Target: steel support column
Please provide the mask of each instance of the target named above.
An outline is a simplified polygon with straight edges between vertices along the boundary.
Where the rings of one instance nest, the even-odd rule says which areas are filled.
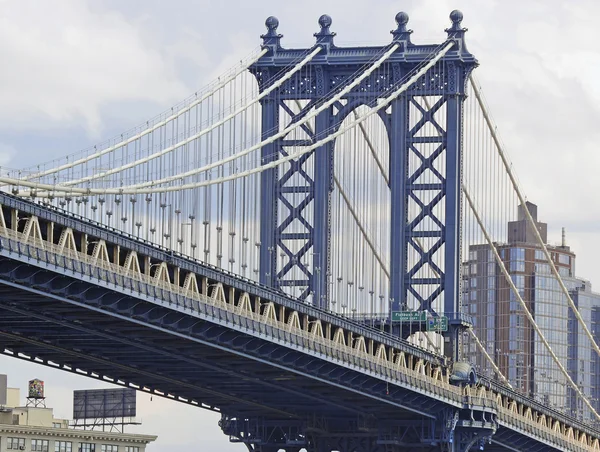
[[[452,318],[458,318],[457,314],[462,312],[461,305],[461,292],[460,288],[462,255],[461,250],[461,225],[462,203],[461,191],[462,177],[462,146],[463,108],[464,94],[459,94],[456,80],[460,77],[458,68],[453,64],[449,64],[447,68],[449,81],[455,83],[449,83],[448,89],[452,91],[448,96],[446,102],[447,121],[446,126],[446,140],[445,225],[445,263],[444,286],[444,313]],[[450,326],[449,334],[451,345],[452,358],[458,361],[461,357],[461,329],[458,322]]]
[[[261,212],[260,235],[261,240],[260,249],[260,283],[275,288],[276,263],[275,242],[275,229],[276,225],[272,218],[277,218],[277,206],[276,183],[278,176],[278,168],[276,167],[261,172]],[[262,112],[261,139],[264,140],[277,133],[279,128],[279,107],[276,99],[269,97],[261,101]],[[277,159],[279,143],[275,141],[261,148],[261,163],[265,164]]]
[[[391,198],[391,228],[390,296],[392,300],[391,311],[397,311],[406,309],[407,284],[406,278],[407,268],[407,256],[408,196],[406,188],[408,173],[408,146],[407,141],[409,112],[408,95],[403,95],[392,102],[391,118],[390,151],[390,162],[389,167]]]
[[[315,150],[314,159],[314,231],[313,258],[313,272],[310,282],[313,295],[313,304],[323,308],[327,308],[329,295],[328,290],[327,278],[330,268],[329,260],[331,244],[330,240],[331,210],[331,193],[333,186],[333,156],[334,142],[328,142]],[[330,107],[318,114],[316,118],[315,139],[317,141],[326,136],[332,124],[332,108]],[[327,78],[326,71],[323,77]]]

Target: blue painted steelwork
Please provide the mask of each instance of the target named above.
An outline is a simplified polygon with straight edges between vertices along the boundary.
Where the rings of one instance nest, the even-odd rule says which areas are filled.
[[[456,45],[441,61],[399,98],[393,101],[389,111],[379,113],[387,129],[390,143],[391,237],[391,288],[392,310],[406,309],[407,297],[415,298],[420,308],[438,315],[433,303],[443,299],[437,308],[454,317],[459,313],[460,247],[462,106],[468,75],[478,63],[465,47],[461,12],[455,11],[451,13],[452,26],[447,31],[449,40]],[[273,287],[298,286],[305,288],[301,298],[306,299],[312,292],[314,304],[327,308],[330,241],[330,194],[333,188],[333,142],[314,151],[316,172],[308,174],[304,167],[311,154],[301,157],[282,175],[276,169],[268,170],[262,179],[261,248],[261,282]],[[307,66],[271,94],[271,100],[263,102],[263,137],[274,134],[282,111],[289,112],[290,124],[304,117],[310,109],[331,98],[342,88],[353,81],[370,63],[380,57],[390,47],[361,47],[339,48],[334,45],[330,16],[319,18],[321,29],[316,35],[316,45],[323,49]],[[322,137],[321,132],[336,130],[347,115],[361,105],[372,105],[385,96],[419,65],[427,61],[439,46],[412,44],[407,26],[409,16],[400,12],[396,17],[398,28],[392,32],[393,40],[399,47],[381,67],[343,98],[336,108],[323,111],[316,119],[316,133],[307,132],[310,144]],[[282,49],[277,19],[270,17],[266,23],[268,31],[263,37],[263,47],[270,51],[251,67],[262,91],[272,85],[275,71],[294,63],[312,49]],[[300,221],[306,228],[306,234],[292,237],[304,243],[295,253],[286,244],[285,229],[294,221]],[[263,148],[263,163],[285,154],[285,139]],[[285,193],[303,193],[304,199],[296,209],[286,204]],[[309,101],[299,113],[292,113],[286,103],[297,100]],[[420,176],[428,170],[439,179],[434,183],[419,183]],[[277,273],[277,257],[281,251],[290,261]],[[311,269],[300,263],[309,252],[316,258]],[[423,136],[424,124],[434,124],[435,135]],[[288,185],[292,175],[302,175],[303,185]],[[420,277],[419,272],[431,267],[438,277]],[[408,246],[413,248],[419,256],[416,262],[408,261]],[[419,147],[423,143],[436,146],[431,154],[423,152]],[[314,200],[314,216],[306,215],[306,207]],[[425,106],[420,99],[435,97],[435,103]],[[444,111],[445,123],[438,123],[435,114]],[[421,243],[423,238],[435,240],[428,248]],[[286,212],[276,211],[279,201],[288,208]],[[409,214],[409,203],[415,203],[418,212]],[[408,168],[415,159],[419,162],[416,168]],[[423,219],[429,226],[423,229]]]
[[[343,360],[325,360],[322,355],[302,348],[303,338],[292,348],[278,341],[290,341],[290,333],[220,308],[193,301],[164,289],[78,261],[49,264],[46,258],[31,258],[30,245],[3,238],[0,249],[0,331],[0,348],[11,355],[56,367],[173,397],[184,402],[223,412],[224,430],[243,441],[247,433],[254,432],[246,444],[255,445],[256,431],[271,432],[254,451],[278,450],[281,428],[295,435],[283,450],[297,451],[303,438],[310,438],[307,450],[336,450],[363,450],[381,452],[409,447],[417,451],[436,450],[444,445],[453,444],[448,450],[465,451],[472,442],[495,432],[492,445],[485,444],[485,450],[516,450],[539,451],[554,450],[544,441],[530,436],[508,424],[494,424],[494,408],[460,409],[443,390],[427,393],[411,390],[401,384],[389,384],[381,371],[365,372],[347,364],[349,357],[360,362],[361,356],[346,355]],[[76,217],[1,193],[0,203],[65,226],[146,254],[173,261],[183,268],[197,265],[186,259]],[[481,377],[482,384],[594,436],[599,432]],[[291,300],[290,307],[305,308],[323,318],[343,320],[316,308]],[[222,273],[222,278],[240,287],[246,287],[244,280]],[[348,321],[346,327],[368,332],[359,325]],[[389,377],[405,378],[400,374]]]
[[[442,365],[447,361],[442,357],[415,346],[383,331],[349,319],[326,310],[299,302],[279,291],[214,266],[193,259],[158,245],[152,244],[132,235],[84,218],[70,212],[46,206],[42,206],[0,191],[0,205],[8,207],[29,215],[34,215],[42,220],[53,222],[98,239],[105,240],[122,248],[135,251],[140,255],[147,256],[159,262],[167,262],[184,270],[222,283],[226,289],[233,288],[237,291],[242,291],[266,300],[270,300],[280,305],[297,311],[301,314],[320,319],[364,337],[411,354],[428,362]]]
[[[281,428],[294,424],[302,426],[302,437],[312,430],[312,442],[331,446],[345,437],[343,451],[354,450],[355,430],[359,425],[363,434],[361,441],[368,441],[373,452],[386,452],[388,445],[405,446],[410,438],[413,451],[424,451],[445,442],[462,447],[447,450],[467,451],[464,445],[476,439],[486,438],[496,430],[492,409],[484,410],[481,419],[478,410],[448,410],[450,395],[438,390],[442,400],[381,381],[374,377],[271,342],[256,332],[270,328],[266,326],[248,325],[248,321],[215,307],[208,310],[168,297],[161,288],[146,289],[152,296],[140,297],[136,292],[141,289],[139,281],[134,286],[121,277],[107,273],[89,278],[81,275],[94,273],[83,263],[76,268],[66,269],[31,259],[25,245],[4,240],[1,255],[21,250],[22,259],[0,257],[0,346],[26,358],[33,357],[39,362],[97,376],[123,385],[141,388],[224,413],[224,420],[244,420],[264,426],[268,422]],[[539,440],[507,429],[500,444],[507,445],[517,442],[539,451]],[[280,446],[274,438],[262,438],[268,447]],[[314,417],[318,412],[321,433],[315,432]],[[422,434],[415,436],[415,427],[420,427]],[[236,433],[229,424],[227,434]],[[253,337],[243,331],[255,331]],[[449,416],[456,420],[448,425]]]

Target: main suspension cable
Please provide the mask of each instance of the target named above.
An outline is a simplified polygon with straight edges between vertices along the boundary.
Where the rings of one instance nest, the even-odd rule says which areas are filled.
[[[145,129],[135,135],[106,148],[82,158],[56,167],[26,176],[25,180],[37,179],[49,175],[84,164],[92,160],[100,157],[129,144],[151,133],[189,111],[194,107],[210,97],[248,69],[252,65],[268,52],[268,49],[262,49],[259,53],[248,62],[240,65],[239,69],[233,72],[232,74],[220,81],[211,89],[200,98],[195,100],[175,113],[163,120],[158,122],[152,126]]]
[[[6,177],[0,177],[0,182],[16,186],[22,186],[34,189],[52,191],[39,196],[61,196],[71,194],[136,194],[163,193],[207,186],[229,181],[254,174],[260,173],[268,169],[276,167],[284,163],[299,157],[333,140],[347,131],[361,123],[387,106],[395,99],[409,88],[432,67],[454,46],[454,42],[448,42],[434,57],[395,91],[368,112],[351,122],[348,126],[333,133],[300,151],[295,152],[263,165],[241,172],[209,180],[184,184],[176,186],[147,188],[135,186],[104,189],[65,187],[58,185],[33,183],[29,181]],[[264,140],[262,143],[239,153],[234,156],[228,157],[201,169],[203,172],[249,153],[249,149],[254,150],[265,145]],[[155,185],[162,182],[155,181],[150,184]],[[177,179],[183,178],[180,174]],[[56,190],[65,190],[60,192]]]

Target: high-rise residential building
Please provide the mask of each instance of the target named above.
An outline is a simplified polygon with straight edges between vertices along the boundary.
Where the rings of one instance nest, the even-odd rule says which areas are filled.
[[[566,410],[581,417],[588,417],[589,413],[577,399],[541,339],[528,320],[522,307],[497,263],[487,243],[469,246],[468,260],[463,264],[463,304],[473,320],[475,331],[489,355],[514,387],[552,407]],[[552,274],[550,266],[526,218],[525,207],[529,210],[543,241],[547,244],[547,224],[537,220],[537,205],[527,202],[525,206],[519,206],[518,219],[508,223],[507,243],[495,243],[497,251],[521,297],[554,352],[583,391],[597,404],[600,397],[600,365],[596,354],[570,308],[557,280]],[[562,239],[563,243],[559,246],[546,245],[552,260],[589,328],[596,331],[596,322],[600,320],[600,295],[593,293],[589,282],[575,276],[575,255]],[[491,365],[474,343],[469,343],[466,350],[468,358],[484,373],[493,374]]]
[[[83,430],[70,427],[69,421],[65,419],[54,418],[53,409],[42,406],[20,406],[20,392],[18,388],[6,388],[6,376],[0,374],[0,452],[30,451],[49,452],[144,452],[148,444],[156,440],[157,436],[112,432],[106,432],[95,430]]]

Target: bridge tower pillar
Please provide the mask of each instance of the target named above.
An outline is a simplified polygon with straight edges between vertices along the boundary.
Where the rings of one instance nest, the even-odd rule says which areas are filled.
[[[463,319],[461,305],[461,211],[463,103],[468,76],[477,63],[468,52],[464,43],[465,29],[461,27],[462,13],[454,10],[450,16],[453,25],[447,30],[449,42],[454,42],[454,47],[441,62],[392,103],[390,145],[391,233],[391,311],[415,310],[428,312],[436,326],[444,324],[447,316],[449,325],[445,350],[454,360],[460,359],[460,340],[462,327],[467,326]],[[398,28],[394,33],[395,40],[403,40],[410,45],[409,32],[406,28],[408,17],[398,15]],[[406,70],[404,65],[394,68],[403,75]]]
[[[411,31],[407,29],[408,15],[402,12],[396,15],[397,29],[392,31],[394,50],[379,67],[365,74],[367,68],[380,58],[390,47],[335,47],[330,16],[321,16],[315,46],[308,49],[283,49],[280,44],[281,35],[277,33],[278,20],[273,17],[267,19],[267,34],[263,35],[263,48],[268,51],[250,69],[256,77],[262,93],[277,83],[291,67],[312,52],[317,53],[290,78],[281,82],[262,102],[262,139],[268,138],[297,123],[330,100],[332,105],[320,109],[315,119],[304,123],[262,148],[262,164],[268,163],[304,147],[310,146],[340,128],[343,121],[359,107],[372,108],[392,93],[444,47],[453,46],[439,61],[384,109],[377,112],[385,127],[389,144],[389,185],[391,204],[389,269],[391,311],[414,310],[425,311],[434,319],[449,317],[448,348],[453,358],[458,360],[460,331],[464,324],[461,312],[461,158],[464,97],[468,75],[478,63],[465,46],[461,12],[453,11],[450,16],[452,24],[442,45],[416,45],[411,42]],[[261,174],[261,217],[260,282],[283,290],[326,309],[329,300],[331,247],[331,193],[334,188],[335,139],[276,168],[268,169]],[[356,80],[357,84],[340,93]]]
[[[330,249],[331,193],[333,186],[333,143],[329,142],[290,162],[288,167],[271,168],[261,173],[261,205],[260,282],[272,287],[286,289],[300,299],[311,300],[314,305],[327,308]],[[326,57],[335,35],[329,29],[332,19],[324,14],[319,20],[321,31],[315,34],[317,47],[321,49],[319,57],[313,59],[310,66],[264,98],[262,102],[262,140],[267,139],[306,116],[315,105],[317,99],[326,98],[329,85],[329,73]],[[300,127],[300,133],[292,132],[261,148],[261,160],[263,165],[287,154],[291,149],[309,146],[325,137],[332,126],[332,106],[319,112],[313,123],[307,123]],[[277,81],[278,66],[290,64],[280,45],[281,35],[277,33],[278,20],[270,16],[266,22],[268,32],[263,37],[263,47],[269,51],[252,70],[257,78],[261,91],[268,88]]]

